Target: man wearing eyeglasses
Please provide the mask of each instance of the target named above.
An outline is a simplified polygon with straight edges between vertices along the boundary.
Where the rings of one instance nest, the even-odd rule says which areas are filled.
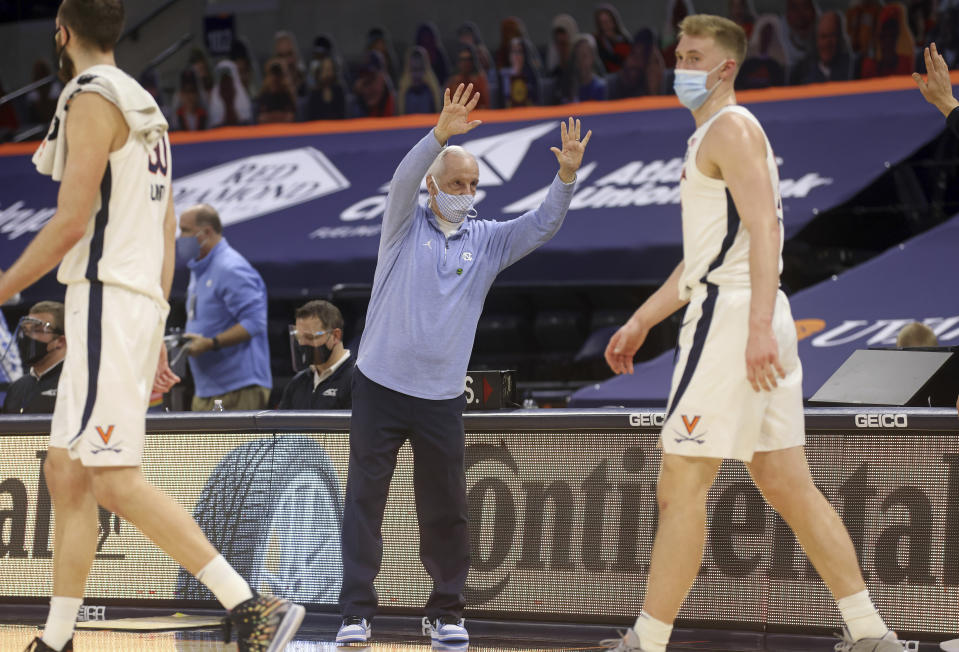
[[[29,370],[9,387],[2,410],[6,414],[53,414],[62,365],[66,352],[66,340],[63,327],[64,309],[62,302],[42,301],[33,306],[27,316],[20,320],[17,336],[17,345],[23,365],[29,365]]]
[[[290,329],[291,353],[295,375],[285,388],[278,409],[305,410],[319,410],[350,409],[352,405],[351,385],[353,376],[354,360],[349,349],[343,347],[343,318],[339,309],[331,303],[323,300],[313,300],[296,309],[295,324]]]

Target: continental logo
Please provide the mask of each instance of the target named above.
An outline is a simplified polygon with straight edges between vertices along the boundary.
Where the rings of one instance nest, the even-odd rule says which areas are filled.
[[[908,415],[903,413],[862,413],[855,415],[854,419],[856,427],[861,428],[908,428]]]

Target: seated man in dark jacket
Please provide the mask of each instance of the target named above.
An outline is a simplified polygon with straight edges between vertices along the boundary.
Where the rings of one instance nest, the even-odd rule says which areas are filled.
[[[23,365],[29,371],[10,385],[1,411],[6,414],[52,414],[56,400],[58,384],[66,351],[66,339],[64,335],[64,306],[61,302],[43,301],[33,305],[26,317],[21,320],[17,335],[17,344]]]
[[[313,300],[295,310],[295,325],[290,328],[290,339],[294,370],[298,372],[285,388],[278,409],[311,410],[351,409],[351,387],[354,362],[349,350],[343,347],[343,318],[339,309],[327,301]]]

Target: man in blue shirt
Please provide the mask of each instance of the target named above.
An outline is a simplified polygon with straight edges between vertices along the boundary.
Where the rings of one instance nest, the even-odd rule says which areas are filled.
[[[463,643],[469,640],[462,616],[465,600],[463,592],[469,566],[463,420],[465,377],[477,323],[488,291],[498,273],[549,240],[560,229],[573,194],[576,177],[590,133],[581,142],[579,120],[561,124],[562,149],[551,147],[560,167],[540,207],[511,221],[471,220],[479,173],[477,161],[462,147],[445,147],[449,137],[470,132],[481,121],[468,119],[480,96],[461,83],[452,96],[448,88],[437,124],[403,159],[394,173],[385,209],[371,299],[354,372],[349,468],[342,536],[344,574],[340,599],[343,621],[337,637],[338,644],[368,641],[378,599],[373,583],[382,559],[381,523],[398,450],[408,437],[414,453],[414,480],[422,562],[435,583],[425,608],[424,630],[440,643]],[[430,195],[426,206],[417,202],[424,174]]]
[[[217,211],[209,205],[203,204],[190,208],[181,215],[179,223],[181,234],[176,243],[178,256],[190,269],[187,303],[186,337],[190,339],[188,346],[189,362],[195,385],[192,407],[193,411],[210,411],[216,400],[221,400],[224,409],[245,410],[262,409],[267,406],[272,384],[267,336],[267,297],[265,285],[260,275],[243,256],[231,247],[222,235],[222,225]]]

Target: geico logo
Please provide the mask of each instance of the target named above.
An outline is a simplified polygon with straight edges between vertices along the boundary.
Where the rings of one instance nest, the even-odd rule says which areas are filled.
[[[105,606],[86,605],[82,605],[79,609],[77,620],[80,622],[97,621],[102,621],[106,620],[106,615]]]
[[[628,416],[630,426],[635,427],[661,427],[665,421],[665,413],[631,413]]]
[[[858,428],[904,428],[908,427],[908,418],[906,414],[886,414],[859,414],[855,415],[855,423]]]

